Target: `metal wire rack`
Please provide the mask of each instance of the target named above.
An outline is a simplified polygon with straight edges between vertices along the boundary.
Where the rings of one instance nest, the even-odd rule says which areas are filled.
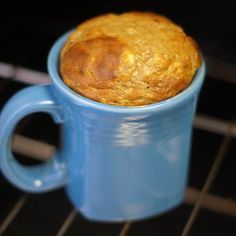
[[[208,116],[201,114],[197,114],[194,123],[194,128],[221,135],[223,137],[208,173],[207,177],[201,189],[197,189],[189,186],[187,190],[184,204],[189,206],[190,210],[186,221],[180,233],[174,233],[171,235],[180,235],[185,236],[190,234],[192,227],[197,220],[198,215],[201,209],[225,215],[232,218],[236,218],[236,201],[209,193],[223,161],[223,160],[227,155],[232,139],[236,137],[236,123],[233,121],[227,121]],[[7,89],[12,83],[19,82],[27,84],[42,84],[49,83],[49,79],[47,75],[41,72],[31,70],[4,63],[0,63],[0,77],[3,79],[4,83],[0,83],[0,93]],[[37,140],[15,133],[12,145],[14,152],[36,160],[44,161],[49,159],[52,155],[56,148],[55,146],[42,141]],[[34,196],[30,194],[20,192],[16,195],[19,196],[17,200],[8,207],[8,211],[0,219],[0,235],[9,235],[8,231],[12,226],[15,220],[20,218],[24,208],[34,199]],[[72,225],[79,216],[76,210],[72,208],[69,204],[59,218],[58,223],[55,224],[53,234],[57,236],[70,235],[75,235],[69,231]],[[213,70],[215,77],[220,77],[224,74],[227,82],[233,83],[232,74],[228,71],[235,71],[234,66],[223,65],[223,69],[228,73],[224,73],[219,68],[220,62],[209,60],[210,67],[217,64],[217,70]],[[125,224],[117,224],[110,235],[128,236],[131,232],[133,227],[136,227],[136,223],[128,222]],[[95,234],[86,234],[89,235],[102,235],[98,232]],[[59,205],[56,214],[60,214]],[[78,231],[76,235],[84,235],[79,232]],[[19,232],[19,235],[24,235],[24,233]],[[80,224],[82,220],[78,220],[78,224]],[[91,223],[91,227],[93,227],[95,223]],[[42,211],[46,211],[46,209],[42,209]],[[34,214],[32,210],[32,218]],[[1,208],[0,210],[0,215],[1,217]]]

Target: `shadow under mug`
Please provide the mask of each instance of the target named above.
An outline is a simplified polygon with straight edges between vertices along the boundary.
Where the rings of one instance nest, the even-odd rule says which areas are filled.
[[[0,167],[2,172],[9,181],[20,189],[30,192],[44,192],[65,186],[68,197],[81,214],[89,219],[101,221],[121,221],[143,219],[166,211],[181,203],[185,195],[191,139],[192,124],[199,92],[204,79],[205,71],[204,61],[201,67],[197,72],[193,81],[186,89],[174,97],[158,103],[139,107],[125,107],[102,104],[79,95],[64,84],[59,75],[58,68],[60,50],[68,35],[64,34],[55,44],[50,51],[48,62],[48,69],[52,81],[50,85],[28,87],[19,92],[9,100],[1,114],[0,121]],[[62,145],[49,162],[32,167],[23,166],[15,160],[11,150],[12,136],[15,128],[20,119],[33,112],[45,112],[51,114],[55,122],[61,124]]]

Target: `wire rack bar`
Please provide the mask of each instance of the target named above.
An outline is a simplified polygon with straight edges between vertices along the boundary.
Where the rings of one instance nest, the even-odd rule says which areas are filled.
[[[236,137],[236,123],[230,123],[230,122],[219,119],[212,117],[200,114],[197,114],[194,120],[194,128],[197,128],[202,130],[219,134],[224,135],[224,136],[227,135],[234,137]],[[231,126],[230,130],[228,129],[229,125],[230,124],[230,128]]]
[[[199,212],[201,208],[206,194],[209,190],[220,168],[222,162],[226,154],[230,144],[231,139],[229,135],[227,135],[223,140],[223,141],[215,158],[215,160],[210,170],[206,180],[202,189],[201,193],[200,193],[196,203],[184,228],[182,233],[181,236],[185,236],[189,235],[189,233]],[[229,126],[228,129],[229,130],[230,130]]]
[[[4,235],[3,234],[7,229],[8,227],[15,218],[21,209],[22,209],[26,202],[28,198],[28,196],[29,195],[25,194],[23,195],[22,195],[16,203],[15,205],[7,216],[3,222],[0,226],[0,235]]]
[[[132,223],[133,222],[129,221],[128,222],[123,225],[125,226],[123,226],[121,231],[119,235],[120,236],[126,236],[128,232],[132,225]]]
[[[236,218],[236,203],[234,200],[228,199],[214,195],[215,194],[206,193],[202,202],[202,203],[201,207],[212,211],[218,213],[227,215]],[[190,205],[194,205],[197,201],[199,197],[201,192],[195,188],[189,187],[188,186],[185,199],[185,203]]]
[[[58,236],[64,236],[67,231],[73,222],[75,218],[77,215],[77,211],[76,209],[72,209],[68,216],[66,218],[64,222],[61,226],[57,234],[55,235]]]
[[[1,62],[0,63],[0,77],[7,79],[24,83],[29,84],[46,84],[50,83],[50,81],[49,76],[45,73],[21,67],[16,66],[9,64]]]
[[[21,135],[15,134],[14,136],[12,145],[13,151],[17,153],[25,156],[28,157],[43,161],[49,160],[53,155],[56,149],[54,146],[43,142],[37,141],[35,140]]]

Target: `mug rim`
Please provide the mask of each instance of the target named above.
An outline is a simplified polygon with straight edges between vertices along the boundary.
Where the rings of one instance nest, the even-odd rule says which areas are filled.
[[[74,102],[84,106],[98,110],[107,112],[120,113],[136,113],[134,114],[143,113],[147,113],[170,109],[175,106],[182,103],[190,98],[199,91],[203,82],[205,74],[206,68],[204,60],[201,53],[202,64],[200,68],[196,72],[194,78],[190,84],[184,90],[172,97],[156,103],[146,105],[136,106],[121,106],[106,104],[90,99],[81,95],[77,93],[64,83],[58,70],[60,54],[61,49],[65,42],[68,37],[74,30],[72,30],[62,35],[57,41],[56,41],[52,47],[49,52],[47,64],[50,78],[55,86],[60,91],[68,97]]]

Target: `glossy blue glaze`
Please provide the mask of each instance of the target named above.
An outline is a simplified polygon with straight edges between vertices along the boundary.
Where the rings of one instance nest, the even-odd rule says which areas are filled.
[[[54,158],[46,163],[35,167],[26,167],[19,164],[12,155],[11,147],[12,139],[12,135],[19,120],[29,114],[42,111],[51,114],[56,123],[62,123],[64,120],[64,115],[61,106],[55,103],[51,93],[51,86],[32,86],[21,91],[9,100],[0,116],[0,166],[3,173],[9,180],[10,182],[24,190],[32,192],[44,192],[64,185],[66,181],[66,176],[65,167],[59,152],[55,154]]]
[[[120,107],[102,104],[83,97],[74,92],[63,83],[58,73],[58,61],[60,49],[68,35],[64,35],[54,46],[50,53],[48,63],[49,73],[53,81],[53,85],[34,87],[24,90],[10,100],[3,112],[0,121],[0,137],[1,169],[6,177],[17,186],[28,191],[39,192],[65,185],[69,197],[78,210],[87,218],[102,221],[122,221],[140,219],[161,213],[174,207],[183,200],[186,186],[191,138],[192,124],[198,96],[203,80],[205,72],[205,67],[204,63],[197,73],[194,80],[188,88],[173,98],[154,104],[141,107]],[[10,153],[11,136],[17,121],[27,114],[38,111],[49,112],[58,122],[62,123],[62,148],[51,163],[47,163],[34,169],[20,166],[14,159]]]

